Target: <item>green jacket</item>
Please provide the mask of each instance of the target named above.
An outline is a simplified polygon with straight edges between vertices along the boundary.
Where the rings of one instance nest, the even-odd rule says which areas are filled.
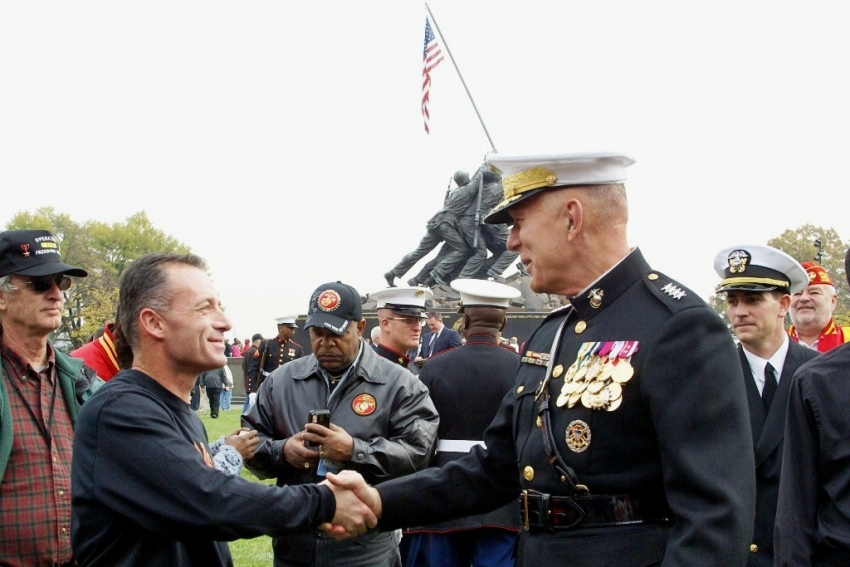
[[[54,349],[57,378],[73,423],[75,422],[81,404],[102,386],[105,382],[98,377],[92,370],[84,366],[82,360],[70,357]],[[2,481],[11,452],[13,443],[13,431],[8,389],[6,385],[6,372],[4,367],[0,381],[0,483]]]

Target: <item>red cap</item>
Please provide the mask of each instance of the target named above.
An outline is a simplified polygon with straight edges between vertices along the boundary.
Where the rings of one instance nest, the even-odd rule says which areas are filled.
[[[809,280],[809,285],[835,285],[824,268],[812,262],[802,262],[802,267],[806,270]]]

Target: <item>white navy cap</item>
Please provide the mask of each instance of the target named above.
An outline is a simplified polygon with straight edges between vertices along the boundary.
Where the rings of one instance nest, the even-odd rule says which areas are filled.
[[[417,287],[403,286],[383,289],[370,294],[369,299],[374,299],[376,302],[376,309],[386,308],[400,315],[418,317],[425,317],[425,305],[427,301],[433,297],[433,292],[426,287]]]
[[[759,245],[747,245],[726,248],[718,253],[714,261],[714,269],[722,279],[716,293],[732,291],[750,291],[761,292],[775,290],[791,293],[804,289],[808,284],[808,276],[802,265],[785,252],[771,247]]]
[[[630,156],[616,152],[585,152],[579,153],[521,156],[513,156],[494,154],[489,155],[486,159],[488,166],[502,174],[503,200],[495,206],[485,219],[488,224],[511,223],[511,218],[507,212],[510,207],[548,188],[571,186],[601,185],[624,182],[626,178],[625,168],[636,162]]]
[[[460,293],[461,299],[459,312],[468,307],[493,307],[507,309],[510,305],[511,300],[520,296],[521,292],[517,289],[507,285],[492,281],[477,279],[459,279],[451,282],[451,287]]]
[[[291,327],[296,328],[298,327],[296,321],[297,316],[291,315],[293,316],[285,316],[277,318],[276,321],[277,325],[282,325]]]

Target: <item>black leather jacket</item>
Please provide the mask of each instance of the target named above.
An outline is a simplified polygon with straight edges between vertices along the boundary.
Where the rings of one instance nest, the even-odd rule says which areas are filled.
[[[409,474],[427,467],[434,453],[439,417],[426,387],[407,370],[380,357],[370,348],[363,348],[362,343],[359,365],[329,396],[329,389],[314,355],[295,360],[276,369],[259,388],[257,402],[242,418],[243,425],[259,431],[260,442],[253,458],[245,465],[260,478],[277,477],[277,485],[314,483],[320,480],[315,465],[309,469],[297,469],[288,464],[283,455],[283,446],[289,437],[303,430],[310,410],[328,408],[331,413],[331,423],[340,426],[354,438],[354,450],[350,460],[342,464],[344,468],[360,472],[370,484]]]

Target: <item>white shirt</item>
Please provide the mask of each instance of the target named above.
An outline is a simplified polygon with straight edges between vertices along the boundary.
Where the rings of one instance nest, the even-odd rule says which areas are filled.
[[[766,360],[748,351],[745,345],[743,345],[743,351],[748,361],[753,378],[760,395],[762,394],[765,381],[765,377],[764,373],[766,364],[770,363],[776,374],[777,386],[781,376],[789,346],[789,338],[786,334],[782,344],[770,358]]]

